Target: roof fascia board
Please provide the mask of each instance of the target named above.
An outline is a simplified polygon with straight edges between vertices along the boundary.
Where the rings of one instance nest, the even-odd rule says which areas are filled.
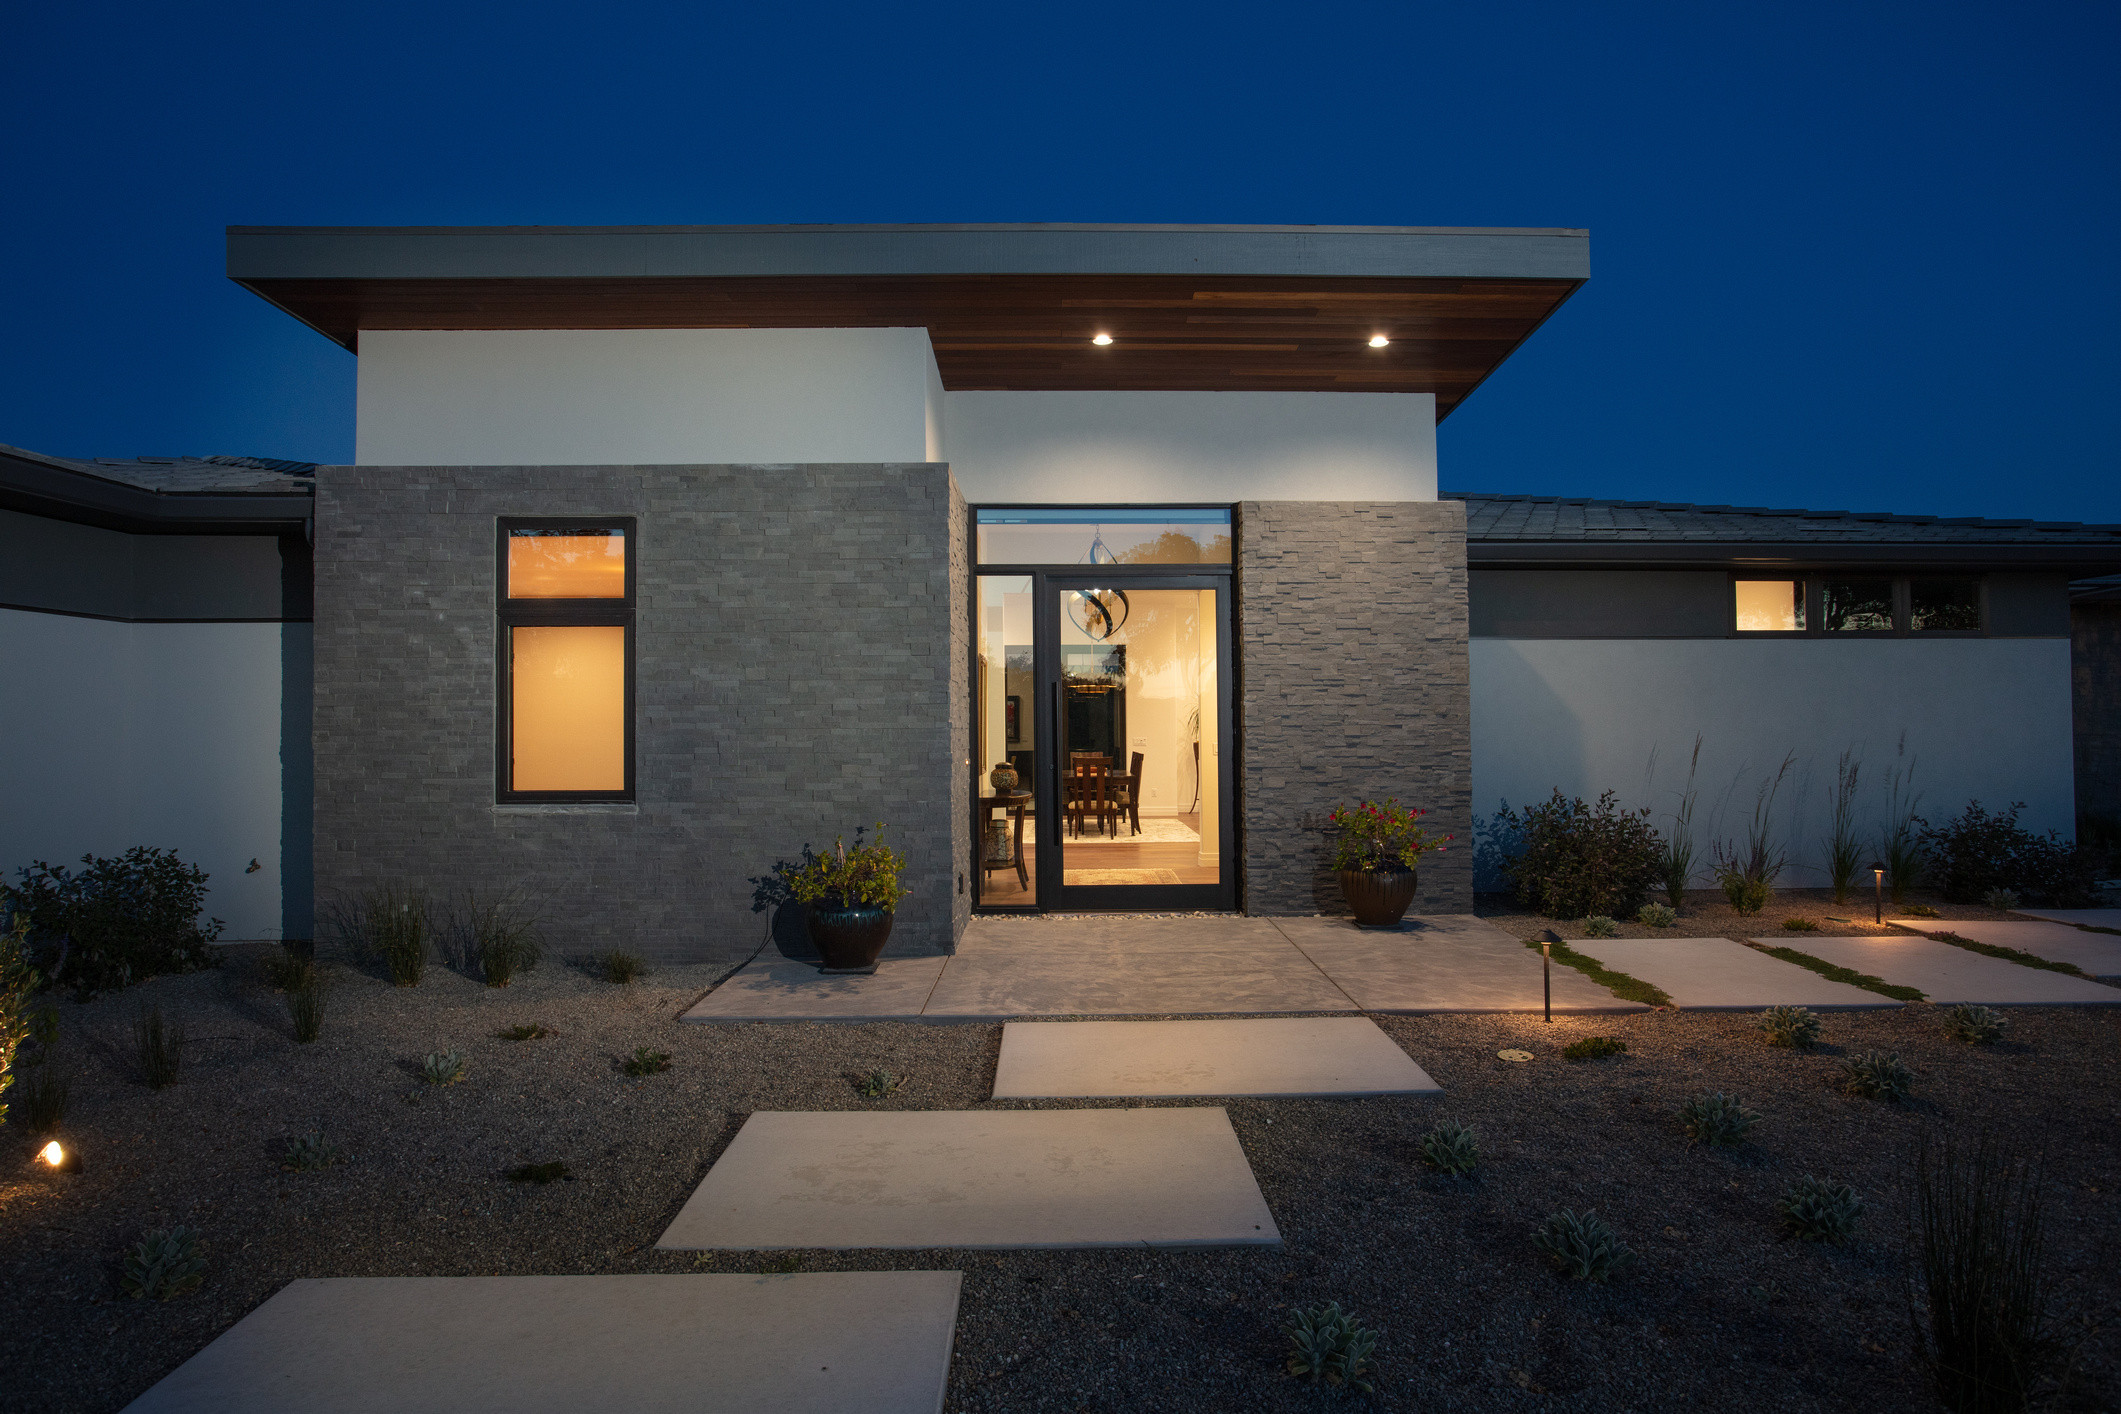
[[[0,508],[109,529],[148,534],[277,534],[306,527],[314,513],[314,498],[307,495],[162,492],[125,484],[9,454],[0,456]]]
[[[2121,544],[1905,543],[1835,544],[1739,542],[1607,543],[1592,544],[1525,541],[1469,541],[1467,553],[1470,566],[1492,568],[1687,568],[1787,570],[1875,567],[1974,569],[1987,568],[2038,568],[2084,576],[2112,573],[2121,566]]]
[[[469,279],[1042,274],[1068,275],[1187,274],[1309,277],[1587,280],[1588,232],[1569,229],[1029,225],[1019,226],[511,227],[451,228],[228,227],[228,276],[239,283],[280,279]]]

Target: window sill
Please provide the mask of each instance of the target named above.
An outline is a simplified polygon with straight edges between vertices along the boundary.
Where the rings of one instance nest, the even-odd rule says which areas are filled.
[[[496,803],[491,807],[496,814],[548,815],[556,814],[639,814],[638,802],[610,801],[583,801],[579,802],[549,801],[545,802],[526,802]]]

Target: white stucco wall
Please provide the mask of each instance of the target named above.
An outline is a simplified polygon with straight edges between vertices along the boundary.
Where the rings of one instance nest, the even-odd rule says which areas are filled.
[[[17,689],[0,695],[0,867],[12,882],[33,859],[73,865],[83,854],[116,855],[137,844],[172,849],[210,874],[207,912],[227,923],[224,940],[279,938],[282,930],[282,655],[291,634],[300,662],[306,661],[310,624],[136,624],[0,609],[0,657]],[[244,872],[254,857],[260,871]]]
[[[1233,502],[1243,500],[1436,500],[1435,399],[1427,394],[1288,392],[1060,392],[958,391],[947,393],[944,450],[967,500],[976,503],[1050,503]]]
[[[1522,640],[1475,638],[1471,642],[1474,809],[1491,816],[1501,798],[1517,808],[1543,800],[1555,789],[1590,800],[1609,787],[1627,804],[1651,806],[1659,830],[1667,830],[1697,732],[1703,737],[1696,836],[1704,871],[1711,838],[1739,838],[1751,816],[1757,785],[1793,750],[1798,762],[1777,811],[1794,867],[1782,879],[1784,886],[1823,886],[1822,848],[1838,756],[1852,746],[1862,760],[1861,820],[1870,839],[1887,813],[1885,780],[1903,736],[1925,815],[1938,822],[1977,798],[1992,811],[2022,799],[2026,827],[2074,832],[2069,641],[2062,639],[1992,639],[1933,641]],[[1653,780],[1646,771],[1653,750],[1658,762]]]
[[[366,465],[608,465],[681,463],[916,462],[940,459],[942,391],[925,329],[728,329],[469,331],[369,331],[359,337],[356,461]]]

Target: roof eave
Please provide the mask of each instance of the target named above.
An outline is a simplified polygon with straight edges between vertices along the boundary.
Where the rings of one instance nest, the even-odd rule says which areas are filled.
[[[1468,540],[1468,565],[1481,568],[1613,568],[1785,570],[1876,568],[2039,569],[2083,578],[2121,571],[2121,544],[2025,544],[2002,542],[1836,544],[1702,541],[1670,542],[1619,541],[1594,543],[1521,540]]]
[[[0,452],[0,508],[108,529],[147,534],[278,534],[307,528],[314,514],[314,496],[279,493],[207,492],[163,492],[110,480],[52,459],[8,449]]]

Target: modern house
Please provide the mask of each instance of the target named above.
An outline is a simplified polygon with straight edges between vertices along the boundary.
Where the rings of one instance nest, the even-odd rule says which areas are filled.
[[[567,949],[622,945],[662,958],[731,956],[757,943],[750,880],[799,850],[880,820],[911,865],[893,951],[949,949],[974,909],[1338,911],[1319,826],[1336,802],[1396,795],[1464,844],[1495,803],[1611,788],[1662,811],[1698,735],[1707,830],[1790,751],[1802,763],[1783,807],[1800,858],[1839,753],[1915,775],[1929,802],[2027,800],[2029,824],[2070,829],[2074,810],[2070,583],[2121,570],[2121,529],[1438,494],[1434,429],[1589,277],[1583,231],[1280,227],[905,226],[733,228],[231,229],[229,276],[359,356],[355,465],[312,469],[228,458],[111,464],[0,454],[1,628],[18,685],[9,736],[51,745],[6,763],[8,866],[141,842],[175,844],[209,868],[231,937],[306,933],[313,903],[383,884],[532,895]],[[1474,855],[1461,846],[1425,863],[1420,911],[1469,908]]]

